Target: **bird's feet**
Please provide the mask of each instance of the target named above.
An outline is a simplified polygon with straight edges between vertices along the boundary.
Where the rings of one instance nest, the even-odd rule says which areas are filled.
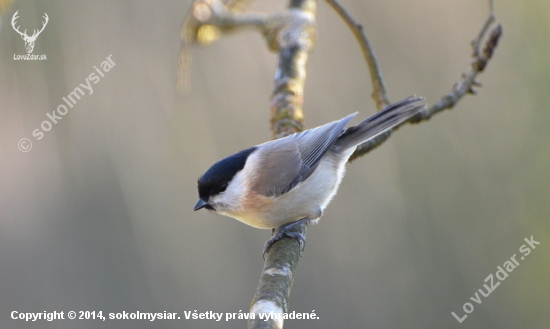
[[[290,232],[290,230],[299,225],[306,223],[306,224],[311,220],[307,217],[284,225],[283,225],[273,230],[273,236],[264,244],[263,257],[265,261],[265,254],[269,252],[269,251],[275,243],[285,237],[292,238],[298,240],[300,248],[300,257],[305,246],[305,237],[301,233],[295,232]]]

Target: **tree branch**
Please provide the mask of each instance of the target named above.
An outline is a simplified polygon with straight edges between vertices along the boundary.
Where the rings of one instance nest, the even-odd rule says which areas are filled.
[[[440,112],[445,109],[451,109],[465,94],[475,94],[474,87],[482,85],[475,80],[479,73],[483,72],[488,62],[491,58],[497,46],[503,30],[500,23],[493,27],[485,43],[484,49],[481,53],[479,49],[484,37],[494,21],[493,2],[490,0],[490,14],[483,26],[477,38],[472,41],[473,53],[470,68],[466,73],[463,73],[461,78],[454,86],[452,90],[407,122],[401,124],[412,123],[418,123],[428,120],[435,114]],[[367,153],[379,146],[389,137],[390,131],[387,135],[382,135],[358,146],[356,151],[352,155],[349,160],[350,162]],[[395,132],[401,125],[391,129]]]
[[[190,89],[189,76],[190,67],[192,58],[189,50],[190,46],[196,44],[207,45],[218,39],[222,33],[232,32],[244,28],[251,28],[259,30],[264,34],[266,33],[270,22],[267,15],[259,13],[244,13],[246,6],[249,1],[241,0],[231,0],[223,2],[219,0],[195,0],[185,17],[181,28],[180,35],[182,42],[178,60],[177,83],[177,88],[179,92],[184,93]]]
[[[276,45],[279,53],[279,58],[271,104],[271,127],[274,140],[303,130],[303,93],[306,75],[306,63],[315,41],[315,14],[316,2],[312,0],[292,0],[286,15],[278,15],[281,19],[275,20],[277,28],[271,29],[272,35],[268,35],[268,43]],[[294,277],[293,273],[300,256],[300,247],[298,242],[294,239],[285,238],[276,243],[268,253],[257,289],[251,304],[250,312],[254,314],[275,312],[275,314],[286,313],[290,291]],[[248,321],[248,328],[283,328],[283,319],[271,319],[265,321],[257,317]],[[301,233],[305,237],[307,229],[307,225],[299,225],[292,231]]]
[[[370,72],[371,80],[373,87],[372,97],[375,101],[378,112],[390,104],[387,94],[386,87],[373,50],[361,24],[357,23],[345,9],[337,0],[326,0],[329,5],[333,7],[333,8],[349,27],[358,42],[360,46]],[[356,158],[365,154],[388,139],[391,136],[392,130],[387,130],[387,131],[364,143],[358,146],[357,149],[350,158],[350,162]]]
[[[336,0],[325,0],[337,13],[345,22],[352,32],[360,46],[370,72],[371,80],[373,86],[373,90],[371,97],[375,100],[376,106],[379,111],[391,104],[387,95],[386,87],[373,50],[364,32],[362,25],[356,22],[340,3]]]
[[[315,20],[316,0],[291,0],[287,11],[270,15],[241,12],[242,6],[232,6],[246,2],[241,0],[230,0],[223,2],[219,0],[195,0],[184,21],[181,32],[182,46],[179,59],[178,78],[178,87],[180,91],[188,88],[188,74],[191,57],[188,47],[193,44],[207,44],[214,41],[223,33],[246,27],[250,27],[260,31],[264,37],[270,50],[278,52],[279,58],[270,108],[271,114],[271,127],[273,139],[280,138],[303,130],[303,94],[306,75],[306,63],[315,43]],[[300,255],[300,245],[293,239],[284,238],[276,243],[267,255],[259,284],[251,305],[250,312],[256,314],[255,319],[249,321],[248,328],[282,328],[283,319],[270,319],[266,321],[258,317],[260,313],[268,314],[272,311],[277,314],[287,312],[288,299],[293,281],[293,273]],[[307,229],[306,225],[300,225],[291,230],[300,233],[305,237]]]

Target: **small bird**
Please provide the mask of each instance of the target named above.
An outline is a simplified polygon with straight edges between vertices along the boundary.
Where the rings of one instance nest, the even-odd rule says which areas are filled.
[[[306,239],[300,234],[289,230],[300,224],[318,220],[336,193],[345,172],[345,164],[359,145],[410,119],[424,109],[426,105],[417,105],[424,98],[411,96],[387,107],[356,125],[348,128],[343,128],[357,113],[351,114],[340,120],[243,150],[216,162],[198,180],[199,201],[194,205],[194,211],[204,208],[231,217],[256,228],[271,229],[273,235],[264,245],[264,256],[276,242],[286,236],[298,240],[302,252]]]

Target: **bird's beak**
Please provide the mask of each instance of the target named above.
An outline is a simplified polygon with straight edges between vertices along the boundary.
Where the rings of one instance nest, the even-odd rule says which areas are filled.
[[[208,203],[201,199],[199,199],[195,205],[193,209],[195,211],[199,210],[203,208],[208,205]]]

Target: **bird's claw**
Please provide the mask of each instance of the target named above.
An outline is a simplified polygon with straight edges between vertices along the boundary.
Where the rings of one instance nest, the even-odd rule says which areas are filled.
[[[282,226],[274,230],[275,234],[264,244],[263,257],[265,261],[265,254],[269,252],[273,245],[280,240],[285,237],[296,239],[299,243],[300,252],[300,256],[302,256],[302,253],[305,247],[305,243],[306,239],[301,233],[289,231],[296,226],[309,221],[309,218],[305,218]]]

